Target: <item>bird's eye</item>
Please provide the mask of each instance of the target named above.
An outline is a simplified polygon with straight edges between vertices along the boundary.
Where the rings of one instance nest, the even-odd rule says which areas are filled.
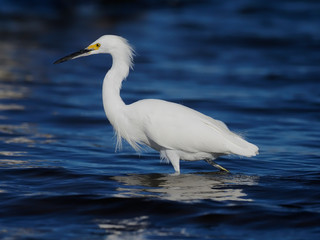
[[[100,43],[97,43],[96,46],[97,47],[99,48],[101,45]]]

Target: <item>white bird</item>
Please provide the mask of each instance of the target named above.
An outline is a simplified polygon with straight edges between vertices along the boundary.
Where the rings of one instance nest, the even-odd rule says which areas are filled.
[[[213,161],[217,157],[224,155],[232,154],[249,157],[254,156],[258,154],[258,147],[246,141],[238,135],[230,131],[224,123],[185,106],[163,100],[151,99],[145,99],[126,105],[120,96],[120,92],[122,81],[128,76],[130,68],[132,68],[134,51],[125,39],[119,36],[111,35],[104,35],[84,49],[57,60],[55,64],[80,57],[103,53],[112,55],[112,66],[104,78],[102,93],[104,110],[107,117],[114,129],[117,136],[117,147],[121,147],[121,141],[123,137],[137,152],[143,144],[144,144],[160,152],[161,158],[165,159],[173,165],[176,174],[180,174],[180,160],[194,161],[197,160],[204,160],[220,170],[229,171]]]

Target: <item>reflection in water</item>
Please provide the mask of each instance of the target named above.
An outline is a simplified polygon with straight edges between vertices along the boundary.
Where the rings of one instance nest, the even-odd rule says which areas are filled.
[[[131,197],[138,196],[162,198],[160,199],[179,201],[191,201],[209,199],[217,201],[224,201],[228,200],[237,201],[252,201],[243,190],[240,186],[248,186],[257,184],[258,177],[239,175],[224,174],[217,172],[212,173],[182,174],[177,176],[169,175],[156,174],[138,175],[118,176],[113,177],[114,180],[124,184],[124,186],[117,189],[118,192],[117,197]]]
[[[24,106],[19,105],[15,104],[10,104],[4,105],[6,104],[0,104],[0,111],[3,110],[1,111],[7,110],[5,111],[10,110],[24,110]],[[5,117],[4,116],[0,116],[0,119],[5,119]]]
[[[102,223],[98,223],[98,227],[105,230],[108,234],[108,236],[104,239],[109,240],[118,240],[128,239],[133,240],[137,239],[138,240],[145,239],[145,236],[147,231],[148,223],[148,216],[140,216],[134,218],[118,220],[119,221],[113,220],[103,220]]]
[[[19,125],[1,124],[0,125],[0,133],[4,134],[8,137],[4,137],[0,138],[0,140],[7,144],[14,143],[23,143],[27,144],[44,143],[48,143],[52,142],[53,135],[49,134],[43,134],[39,133],[35,126],[31,124],[23,123]],[[32,145],[27,145],[30,146]]]
[[[28,148],[33,148],[38,144],[45,144],[53,141],[53,136],[49,134],[44,134],[39,132],[35,119],[30,119],[27,114],[33,111],[27,106],[32,106],[28,100],[32,98],[34,89],[31,88],[35,85],[30,85],[30,82],[34,82],[33,69],[30,65],[32,63],[31,58],[26,50],[30,48],[32,43],[25,41],[21,45],[14,41],[10,42],[4,41],[0,41],[0,49],[1,53],[0,60],[2,64],[0,71],[0,121],[0,167],[32,167],[38,165],[38,160],[24,158],[29,155]]]

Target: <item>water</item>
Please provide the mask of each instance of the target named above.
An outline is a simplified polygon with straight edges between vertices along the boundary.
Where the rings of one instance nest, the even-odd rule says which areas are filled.
[[[262,3],[247,0],[231,1],[139,1],[133,3],[110,4],[92,1],[1,1],[0,6],[0,194],[0,239],[260,239],[317,239],[320,235],[320,140],[320,70],[319,66],[320,58],[320,4],[316,1],[269,1]],[[160,162],[158,154],[150,150],[137,154],[126,144],[121,152],[114,153],[115,141],[112,130],[104,114],[101,99],[102,79],[111,62],[110,56],[98,56],[80,59],[59,65],[52,64],[56,59],[86,46],[102,34],[116,34],[126,37],[136,48],[135,69],[123,85],[122,96],[128,104],[142,98],[159,98],[180,103],[226,122],[229,127],[260,147],[260,155],[253,158],[222,157],[217,162],[231,171],[231,174],[220,173],[204,162],[181,162],[181,176],[172,176],[173,167]]]

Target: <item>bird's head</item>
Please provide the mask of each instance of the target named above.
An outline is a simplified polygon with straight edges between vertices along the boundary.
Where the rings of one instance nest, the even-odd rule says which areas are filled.
[[[134,52],[132,48],[128,43],[127,40],[119,36],[113,35],[104,35],[92,43],[87,47],[81,50],[68,55],[55,61],[54,64],[56,64],[64,62],[73,59],[90,55],[104,53],[111,54],[113,57],[118,56],[127,58],[131,63]]]

